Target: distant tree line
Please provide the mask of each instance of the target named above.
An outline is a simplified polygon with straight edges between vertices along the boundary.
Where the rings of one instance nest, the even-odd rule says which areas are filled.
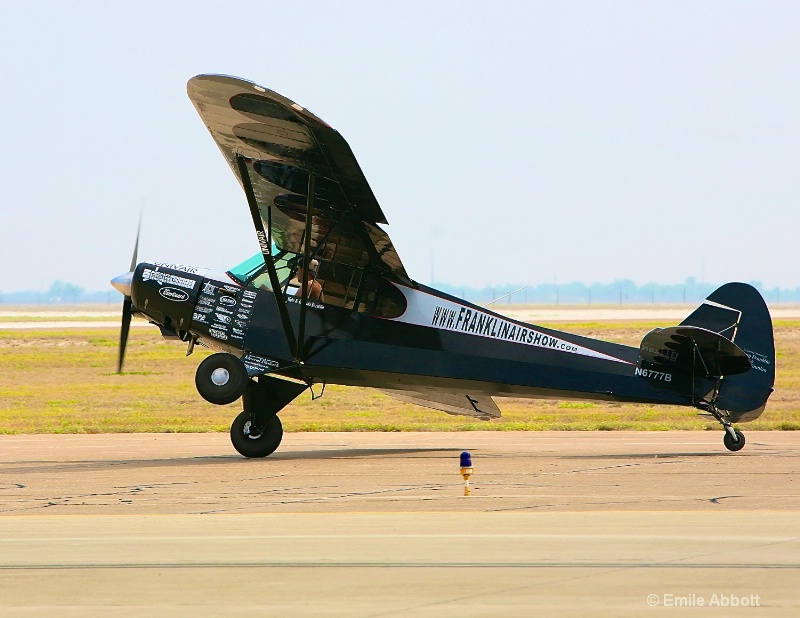
[[[60,281],[54,281],[47,291],[34,291],[30,290],[11,292],[0,291],[0,304],[11,305],[62,305],[85,304],[115,304],[121,302],[123,297],[116,290],[98,291],[90,292],[79,286],[71,283]]]
[[[474,303],[483,305],[492,301],[496,304],[545,304],[552,305],[611,304],[622,305],[699,303],[720,285],[697,281],[693,276],[682,283],[670,284],[647,283],[639,286],[631,280],[619,280],[609,283],[597,283],[587,284],[579,282],[538,284],[525,287],[518,284],[508,284],[475,288],[451,285],[446,283],[435,283],[433,287]],[[749,283],[758,289],[769,304],[800,302],[800,287],[792,289],[774,287],[766,288],[757,280]]]
[[[647,283],[640,286],[630,280],[620,280],[605,284],[599,283],[588,284],[577,282],[558,284],[553,283],[524,286],[520,284],[507,284],[477,288],[453,285],[446,283],[435,283],[433,287],[476,304],[532,304],[563,305],[617,304],[622,305],[698,303],[708,296],[719,285],[706,282],[699,282],[693,276],[682,283],[670,284]],[[27,291],[5,292],[0,289],[0,304],[11,305],[24,305],[115,304],[122,301],[122,295],[110,288],[104,291],[88,291],[72,283],[55,280],[47,291]],[[800,303],[800,286],[795,288],[765,288],[759,281],[750,281],[762,294],[769,304],[786,303]]]

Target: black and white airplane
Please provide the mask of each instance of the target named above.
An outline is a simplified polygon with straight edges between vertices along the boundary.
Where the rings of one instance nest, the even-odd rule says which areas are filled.
[[[402,400],[445,411],[487,420],[501,416],[493,396],[610,401],[691,406],[715,418],[724,428],[724,446],[735,452],[745,445],[745,436],[731,425],[759,417],[774,387],[775,355],[771,318],[762,297],[750,284],[724,284],[679,325],[656,329],[644,335],[640,347],[623,346],[524,323],[415,282],[409,277],[382,224],[388,223],[348,144],[337,131],[296,102],[248,81],[227,76],[201,75],[189,80],[187,93],[243,189],[262,252],[223,274],[176,264],[137,262],[135,249],[130,271],[111,282],[125,296],[118,365],[121,372],[131,317],[140,316],[159,326],[163,335],[187,342],[189,354],[197,343],[217,351],[199,364],[195,383],[202,398],[221,406],[243,398],[243,410],[231,424],[231,441],[238,452],[247,457],[264,457],[275,451],[284,435],[278,412],[305,390],[338,384],[376,388]]]

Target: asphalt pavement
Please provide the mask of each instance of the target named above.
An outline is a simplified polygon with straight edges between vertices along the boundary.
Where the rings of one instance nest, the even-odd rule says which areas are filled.
[[[224,434],[169,434],[0,436],[0,614],[4,616],[253,616],[480,616],[585,615],[642,616],[661,614],[797,616],[800,612],[800,499],[797,494],[800,432],[746,432],[747,446],[739,454],[725,451],[720,432],[553,432],[325,433],[287,434],[279,451],[262,461],[239,458]],[[458,455],[465,449],[474,456],[469,496],[465,496]]]

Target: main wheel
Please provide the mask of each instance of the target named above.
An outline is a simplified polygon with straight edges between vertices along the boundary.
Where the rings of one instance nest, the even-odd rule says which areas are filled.
[[[244,363],[237,357],[228,353],[215,353],[202,361],[197,369],[195,379],[196,388],[201,396],[212,404],[225,405],[233,402],[242,396],[247,387],[249,378]]]
[[[742,432],[735,428],[735,432],[737,440],[735,442],[727,430],[724,433],[724,444],[727,449],[735,452],[740,450],[744,447],[745,443],[745,438]]]
[[[242,455],[249,458],[265,457],[273,453],[281,443],[283,432],[282,424],[277,415],[272,415],[259,419],[249,412],[242,411],[234,420],[231,426],[230,433],[233,446]]]

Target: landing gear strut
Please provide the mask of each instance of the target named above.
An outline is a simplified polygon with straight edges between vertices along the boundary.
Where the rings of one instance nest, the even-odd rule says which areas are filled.
[[[726,413],[719,410],[713,401],[706,408],[707,412],[723,425],[725,431],[723,441],[726,448],[731,451],[735,452],[741,450],[745,444],[745,437],[743,433],[733,427],[726,417]]]
[[[243,410],[234,420],[230,428],[231,441],[235,449],[242,455],[249,458],[261,458],[272,454],[280,445],[283,435],[282,424],[277,414],[298,395],[306,389],[308,385],[266,376],[259,376],[257,380],[250,379],[243,395]]]

